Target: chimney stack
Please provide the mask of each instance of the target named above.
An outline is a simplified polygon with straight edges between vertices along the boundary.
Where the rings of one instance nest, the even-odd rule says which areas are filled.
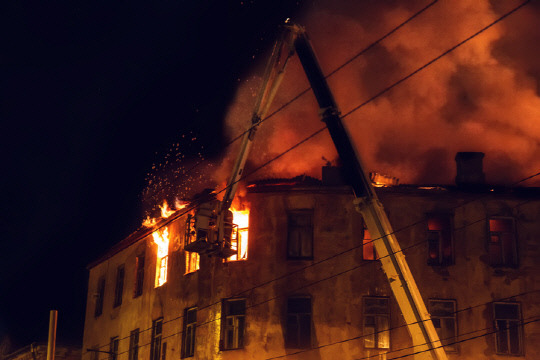
[[[457,172],[455,180],[457,186],[464,187],[477,187],[485,184],[485,175],[483,171],[483,161],[484,153],[480,152],[458,152],[455,157]]]

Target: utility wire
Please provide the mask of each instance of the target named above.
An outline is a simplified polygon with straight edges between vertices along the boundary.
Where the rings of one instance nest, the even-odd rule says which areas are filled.
[[[454,46],[415,70],[370,98],[354,108],[342,116],[343,119],[359,109],[413,76],[431,65],[456,49],[515,12],[526,4],[531,0],[527,0],[512,10],[506,13],[488,25]],[[290,148],[279,154],[262,165],[256,168],[248,174],[241,177],[237,182],[245,179],[257,171],[271,163],[322,132],[327,128],[325,126],[294,145]],[[195,205],[184,209],[180,214],[175,214],[163,221],[157,227],[153,228],[148,232],[153,232],[165,226],[196,208]],[[528,180],[536,176],[540,175],[540,172],[537,173],[517,182],[518,183]],[[166,322],[168,322],[182,318],[184,316],[180,316]],[[349,252],[359,247],[346,250],[344,253]],[[218,194],[226,190],[226,187],[216,193]],[[242,291],[241,294],[252,290],[250,289]],[[219,303],[207,305],[206,308]],[[129,336],[119,339],[122,340],[129,338]],[[390,35],[389,33],[382,38],[384,38]],[[372,242],[379,239],[371,239]],[[291,276],[286,274],[285,276],[279,278]],[[434,5],[435,1],[428,6]],[[270,115],[267,118],[275,114],[275,112]],[[268,283],[275,281],[271,279]],[[100,348],[107,346],[103,344]],[[333,73],[339,70],[338,67]],[[142,331],[151,330],[149,328]],[[427,7],[421,10],[424,11]],[[417,16],[416,13],[413,17]]]

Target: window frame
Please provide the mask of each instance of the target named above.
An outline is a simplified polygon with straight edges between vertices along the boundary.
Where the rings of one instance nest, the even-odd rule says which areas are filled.
[[[150,355],[150,360],[161,360],[162,335],[163,331],[163,316],[152,321],[152,326],[151,339],[150,346],[151,344]],[[159,333],[157,332],[159,328]]]
[[[128,356],[128,360],[138,360],[139,340],[140,333],[140,329],[136,328],[130,332],[130,339]]]
[[[437,298],[428,300],[430,317],[441,342],[445,351],[449,353],[457,353],[459,350],[457,342],[458,338],[458,332],[457,309],[457,301],[454,299],[442,299]],[[432,304],[436,302],[452,303],[452,311],[446,315],[434,315],[434,304]],[[444,331],[442,325],[446,322],[442,321],[451,319],[454,327],[454,333],[453,337],[449,338],[443,338]],[[437,319],[440,326],[436,327]],[[445,344],[446,342],[450,342],[450,344]]]
[[[297,210],[289,210],[287,213],[287,260],[313,260],[314,256],[314,209],[299,209]],[[296,231],[297,232],[306,234],[309,238],[308,254],[304,255],[302,254],[304,250],[302,246],[303,242],[298,236],[295,240],[298,249],[296,252],[292,247],[293,240],[292,233]],[[301,225],[293,226],[295,222],[293,220],[294,217],[305,216],[305,215],[309,216],[309,225]]]
[[[514,217],[504,216],[489,216],[487,223],[487,234],[489,262],[491,267],[506,267],[515,268],[519,267],[518,245],[518,241],[516,227],[516,220]],[[498,220],[509,220],[511,223],[511,232],[496,231],[492,231],[491,226],[491,220],[497,221]],[[506,254],[502,238],[503,234],[508,234],[509,232],[512,236],[511,241],[511,252],[510,259],[505,259]],[[499,240],[498,244],[500,248],[499,253],[501,260],[500,262],[494,262],[492,251],[494,248],[496,243],[492,241],[494,236],[498,236]]]
[[[364,221],[363,225],[362,234],[362,259],[365,261],[374,261],[379,260],[379,257],[377,253],[374,245],[374,241],[371,238],[370,232],[369,231]],[[370,252],[369,256],[366,256],[368,251]]]
[[[182,343],[181,358],[186,358],[193,357],[195,353],[196,339],[197,317],[197,307],[190,307],[184,309],[183,329],[182,336]],[[190,321],[190,313],[193,314],[194,313],[194,321]]]
[[[134,285],[133,298],[139,297],[143,294],[144,284],[145,262],[145,254],[144,252],[135,257],[135,274]]]
[[[363,335],[364,339],[363,344],[364,348],[369,349],[380,349],[387,350],[391,348],[390,323],[391,319],[390,312],[390,298],[385,296],[364,296],[362,300],[363,310],[362,312],[363,316]],[[368,313],[366,304],[367,300],[386,300],[386,313]],[[368,317],[373,317],[372,326],[374,331],[368,334]],[[380,346],[381,340],[381,335],[386,334],[387,338],[386,340],[387,346]],[[386,323],[386,329],[381,330],[380,327],[383,322],[384,319]],[[374,346],[369,346],[368,343],[370,340],[370,335],[373,335],[373,339],[371,340]]]
[[[115,336],[110,338],[109,349],[109,360],[117,360],[118,358],[119,341],[119,337],[117,336]]]
[[[500,355],[516,356],[520,356],[524,355],[524,339],[522,313],[521,303],[517,302],[493,302],[492,306],[493,324],[495,331],[495,352]],[[516,318],[498,318],[496,307],[498,305],[508,305],[515,306],[517,315]],[[514,336],[517,336],[518,346],[518,351],[511,354],[511,340],[512,334],[510,333],[513,328],[515,332]],[[500,347],[502,332],[503,331],[505,332],[507,351],[502,351]],[[507,326],[503,329],[500,329],[500,324],[498,323],[505,320]],[[514,325],[510,325],[509,322],[514,322]]]
[[[96,301],[94,311],[94,317],[99,317],[103,312],[105,291],[106,281],[105,275],[101,275],[98,279],[96,295]]]
[[[125,271],[125,266],[126,265],[122,264],[117,267],[116,279],[115,288],[115,295],[114,297],[113,308],[120,306],[122,304],[123,292],[124,285]]]
[[[285,348],[300,349],[308,349],[312,347],[312,327],[313,325],[312,320],[313,318],[312,313],[313,307],[311,295],[297,295],[295,296],[291,296],[287,298],[286,309],[285,343]],[[291,311],[292,306],[291,302],[297,299],[309,299],[309,311]],[[296,329],[294,338],[291,334],[294,329]],[[291,320],[295,320],[293,325]]]
[[[246,298],[229,298],[222,300],[221,325],[220,350],[235,350],[244,348],[245,344],[246,312]],[[243,302],[243,312],[239,314],[231,314],[230,305],[235,302]],[[232,345],[229,346],[229,335],[232,330]]]
[[[453,219],[453,215],[448,213],[430,213],[426,215],[426,224],[427,222],[426,235],[428,256],[427,263],[431,266],[447,266],[455,264],[455,251],[454,242]],[[434,220],[440,220],[441,224],[445,224],[447,228],[443,225],[441,230],[434,229],[430,229],[430,221]],[[436,255],[435,259],[431,257],[432,248],[435,248]],[[445,250],[449,248],[450,252],[450,256],[445,256]]]

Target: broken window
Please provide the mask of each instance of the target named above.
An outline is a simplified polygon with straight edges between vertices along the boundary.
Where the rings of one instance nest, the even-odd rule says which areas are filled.
[[[390,340],[389,325],[390,321],[389,308],[389,298],[385,297],[364,297],[363,302],[364,334],[364,348],[389,349],[390,345]]]
[[[523,353],[521,314],[520,303],[497,302],[493,304],[494,318],[496,333],[496,351],[498,354],[513,355],[522,355]]]
[[[492,266],[503,266],[516,267],[518,262],[517,259],[517,246],[515,232],[514,218],[489,218],[489,250],[490,262]]]
[[[97,317],[101,315],[103,310],[104,297],[105,287],[105,277],[101,276],[98,281],[96,294],[95,295],[96,299],[95,308],[95,314],[94,312],[95,317]]]
[[[117,360],[118,356],[119,337],[112,337],[111,339],[110,337],[109,356],[109,360]]]
[[[374,244],[369,231],[364,222],[363,235],[363,259],[366,260],[378,260],[379,258],[377,254],[375,249]]]
[[[301,211],[296,211],[288,213],[288,227],[287,250],[287,255],[289,259],[313,259],[313,210],[303,210]]]
[[[130,339],[128,357],[129,360],[138,360],[139,337],[139,335],[140,331],[138,327],[137,329],[131,331],[130,334]]]
[[[167,282],[168,259],[169,245],[170,242],[169,237],[168,227],[163,227],[165,228],[155,230],[152,234],[154,243],[157,245],[156,257],[156,265],[155,288],[159,287],[163,285]]]
[[[124,278],[124,272],[125,274],[124,268],[125,270],[124,265],[120,265],[117,269],[116,279],[115,294],[113,306],[114,307],[121,305],[122,301],[123,292]]]
[[[311,297],[304,296],[302,297],[292,297],[287,299],[287,310],[285,346],[288,348],[311,348],[311,326],[312,318]]]
[[[244,342],[245,314],[245,299],[225,299],[222,303],[221,328],[222,331],[221,336],[221,347],[223,350],[227,350],[243,348]]]
[[[234,225],[232,231],[230,242],[231,246],[231,250],[235,251],[236,253],[228,258],[227,261],[247,260],[248,250],[249,219],[250,212],[249,209],[239,210],[232,208],[233,222]]]
[[[134,294],[133,296],[136,297],[142,295],[143,291],[144,271],[145,263],[145,257],[144,253],[136,257],[136,271],[135,275]]]
[[[452,221],[450,215],[442,214],[431,214],[427,216],[428,234],[427,238],[428,242],[428,265],[451,265],[454,261],[452,235]]]
[[[196,332],[197,312],[197,308],[186,308],[184,311],[184,319],[182,337],[182,351],[181,356],[182,358],[193,357],[195,350],[195,336]]]
[[[430,299],[429,302],[430,313],[432,321],[445,351],[450,352],[457,351],[457,347],[456,343],[457,339],[456,305],[455,300],[440,300]]]
[[[150,360],[161,360],[162,334],[162,330],[163,320],[164,319],[160,318],[153,321],[152,323],[151,344],[150,342],[151,347],[150,352]]]
[[[199,270],[200,266],[200,256],[198,253],[194,252],[185,251],[185,261],[186,263],[185,274],[191,273],[196,271]]]

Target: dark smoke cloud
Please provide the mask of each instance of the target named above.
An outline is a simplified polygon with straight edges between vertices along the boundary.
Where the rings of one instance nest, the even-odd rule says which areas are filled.
[[[455,175],[454,156],[457,151],[483,151],[487,180],[494,183],[508,183],[537,172],[540,168],[539,148],[540,136],[540,107],[539,86],[540,64],[537,60],[540,53],[540,5],[534,4],[525,7],[391,91],[348,116],[345,121],[369,171],[381,172],[400,178],[402,183],[453,183]],[[470,0],[466,1],[440,1],[372,50],[328,79],[343,113],[348,111],[441,53],[474,33],[520,3],[516,1],[496,2]],[[427,1],[333,1],[314,1],[300,22],[305,25],[324,71],[329,72],[426,5]],[[261,126],[251,158],[255,167],[290,147],[322,126],[312,94],[307,94]],[[332,159],[337,156],[328,134],[318,136],[264,169],[259,176],[285,177],[303,174],[319,176],[323,158]],[[240,87],[227,119],[230,135],[236,135],[247,127],[258,80],[255,76]],[[293,60],[275,102],[276,109],[309,85],[297,61]]]

